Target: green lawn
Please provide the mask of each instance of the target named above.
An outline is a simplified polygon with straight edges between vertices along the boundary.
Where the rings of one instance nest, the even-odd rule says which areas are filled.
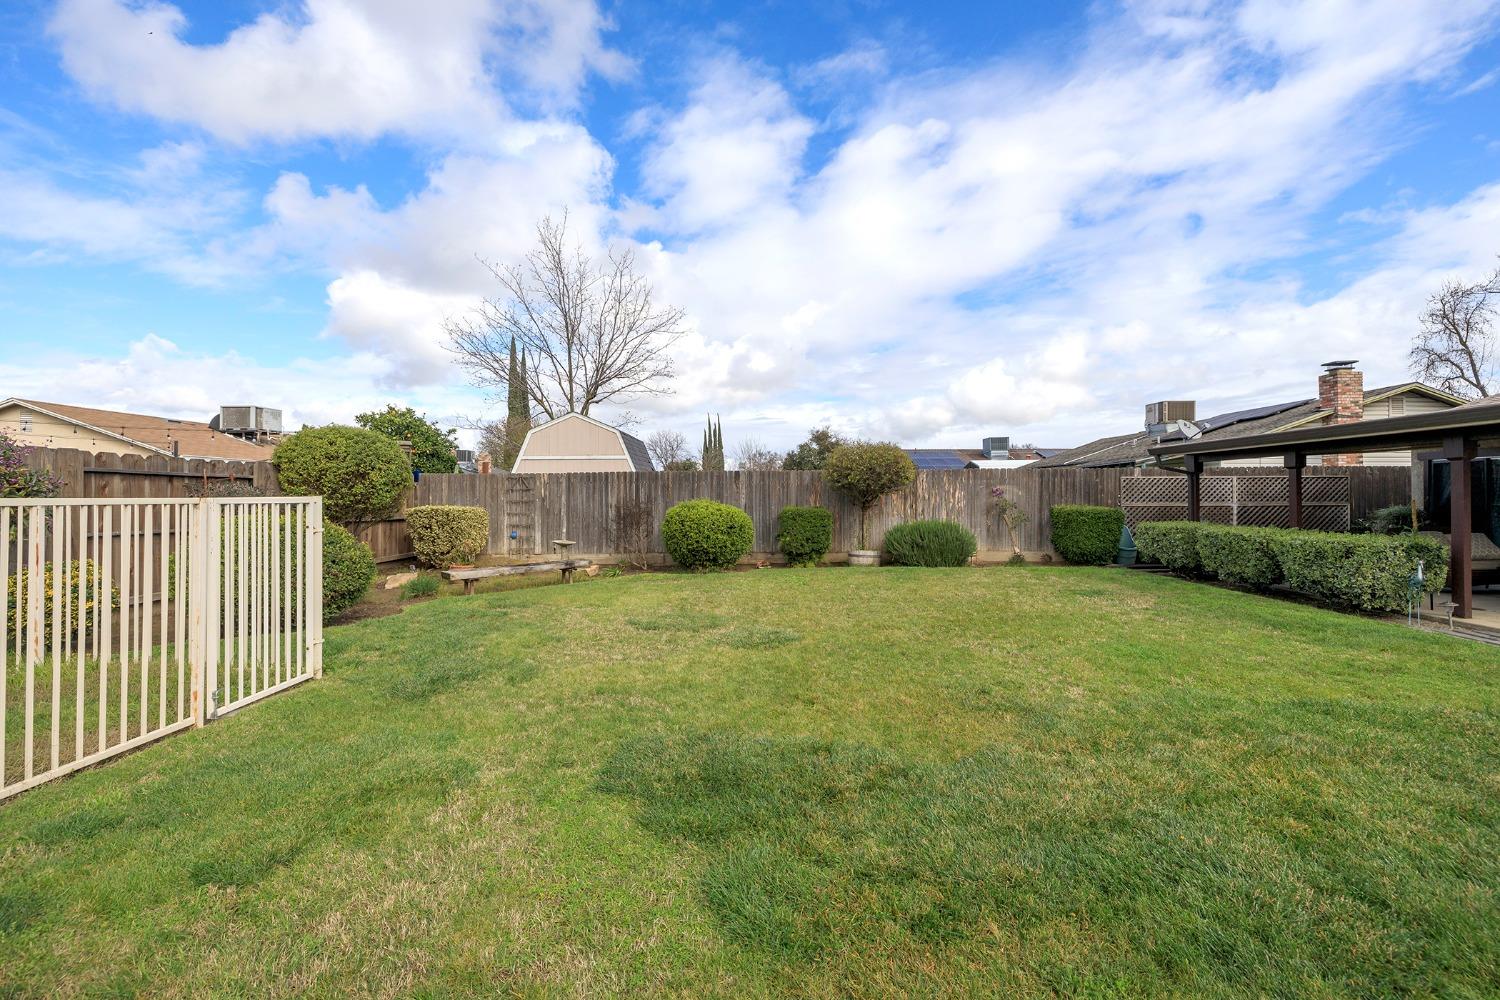
[[[327,633],[326,677],[232,717],[0,805],[0,995],[319,996],[613,995],[1420,996],[1500,995],[1500,650],[1402,627],[1155,576],[1107,570],[998,568],[982,570],[824,570],[640,576],[431,601]]]

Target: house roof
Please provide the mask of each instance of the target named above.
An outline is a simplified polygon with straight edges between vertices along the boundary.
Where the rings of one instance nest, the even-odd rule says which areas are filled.
[[[0,406],[15,404],[76,424],[96,433],[170,456],[175,442],[178,447],[180,457],[243,461],[270,460],[275,448],[243,440],[214,429],[204,422],[16,398],[0,401]],[[73,444],[65,439],[56,443],[58,447],[68,447]]]
[[[1315,423],[1330,413],[1320,407],[1316,399],[1302,399],[1224,413],[1193,422],[1202,433],[1191,438],[1177,432],[1154,438],[1143,429],[1129,434],[1103,438],[1037,462],[1038,467],[1103,467],[1140,464],[1148,459],[1152,447],[1177,441],[1220,441],[1268,433]],[[1457,397],[1420,383],[1408,382],[1366,390],[1363,397],[1366,405],[1402,392],[1415,391],[1457,406]]]
[[[636,471],[655,471],[648,447],[642,440],[620,429],[618,432],[624,444],[631,461]]]

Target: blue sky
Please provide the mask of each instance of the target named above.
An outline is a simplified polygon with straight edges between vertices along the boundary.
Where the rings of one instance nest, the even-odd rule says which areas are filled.
[[[1202,413],[1311,394],[1320,361],[1357,356],[1371,385],[1398,381],[1422,301],[1445,277],[1490,271],[1500,250],[1500,9],[1488,0],[1170,0],[1081,4],[827,2],[595,4],[586,0],[288,0],[278,3],[139,3],[122,0],[21,1],[0,9],[0,373],[10,394],[203,418],[223,401],[281,406],[295,423],[341,420],[386,401],[405,401],[448,423],[483,418],[491,407],[447,361],[441,325],[492,291],[476,258],[513,259],[527,250],[539,217],[564,210],[585,247],[633,246],[661,296],[686,309],[691,332],[678,346],[676,392],[627,405],[639,431],[672,426],[693,435],[706,410],[723,413],[726,438],[788,448],[816,423],[912,444],[970,444],[993,432],[1052,446],[1133,428],[1149,399],[1198,398]]]

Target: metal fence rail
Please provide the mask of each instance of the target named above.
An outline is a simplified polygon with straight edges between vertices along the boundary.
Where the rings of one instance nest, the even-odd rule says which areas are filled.
[[[321,559],[306,554],[321,554],[321,499],[281,498],[260,501],[161,499],[0,500],[0,576],[7,600],[0,638],[0,800],[212,718],[321,673]],[[244,672],[234,689],[221,680],[220,665]],[[239,546],[232,554],[219,543],[228,536]],[[221,697],[209,705],[204,692]]]

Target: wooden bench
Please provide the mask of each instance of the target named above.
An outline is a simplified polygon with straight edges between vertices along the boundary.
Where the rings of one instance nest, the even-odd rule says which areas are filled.
[[[545,562],[513,565],[444,570],[441,575],[448,582],[461,581],[464,585],[464,595],[471,595],[476,581],[489,578],[561,571],[564,583],[571,583],[576,570],[589,568],[592,564],[590,559],[570,559]]]

